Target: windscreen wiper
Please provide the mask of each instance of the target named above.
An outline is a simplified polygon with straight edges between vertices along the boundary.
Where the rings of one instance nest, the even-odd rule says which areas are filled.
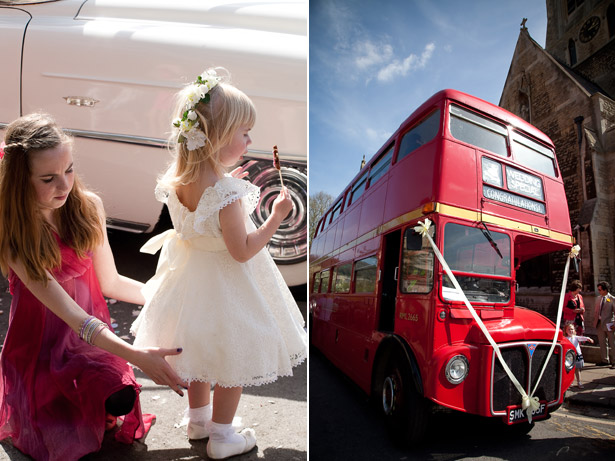
[[[503,259],[503,256],[499,249],[497,244],[493,239],[491,235],[489,230],[484,222],[481,221],[480,223],[484,228],[484,230],[480,229],[483,234],[490,244],[493,249],[497,252],[501,259]]]

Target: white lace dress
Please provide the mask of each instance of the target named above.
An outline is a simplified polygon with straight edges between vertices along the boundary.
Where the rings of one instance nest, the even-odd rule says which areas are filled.
[[[219,210],[237,200],[241,199],[247,231],[256,229],[249,216],[258,204],[260,190],[247,181],[226,176],[205,190],[195,211],[191,212],[181,204],[175,192],[157,190],[157,197],[167,203],[174,228],[150,240],[141,250],[153,253],[162,247],[156,274],[145,286],[144,293],[147,301],[131,329],[135,337],[135,346],[183,347],[182,354],[166,358],[183,380],[215,383],[225,387],[259,385],[275,381],[280,376],[292,375],[292,368],[306,359],[307,344],[303,318],[288,288],[266,248],[245,263],[239,263],[229,253],[223,240],[219,220]]]

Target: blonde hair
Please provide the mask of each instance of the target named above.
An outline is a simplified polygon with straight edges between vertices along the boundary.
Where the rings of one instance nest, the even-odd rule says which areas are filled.
[[[190,184],[198,179],[202,162],[208,161],[217,174],[222,174],[227,171],[220,162],[219,157],[220,150],[231,143],[233,135],[242,126],[253,127],[256,117],[256,110],[252,102],[247,95],[229,83],[222,81],[209,91],[210,99],[208,103],[202,102],[196,105],[195,110],[198,117],[199,129],[203,131],[206,137],[205,146],[192,150],[188,150],[186,143],[177,143],[178,133],[174,130],[169,141],[170,148],[173,160],[166,172],[158,181],[164,189],[175,188],[179,185]],[[174,118],[181,118],[184,112],[188,101],[187,97],[191,89],[191,84],[178,92]]]
[[[36,113],[21,117],[10,124],[6,129],[5,138],[4,157],[0,162],[0,268],[4,274],[8,273],[10,259],[20,259],[29,278],[46,284],[48,280],[47,272],[61,266],[60,250],[52,226],[43,218],[31,178],[31,159],[41,150],[52,149],[63,144],[72,144],[72,139],[59,128],[53,118],[46,114]],[[81,257],[96,247],[104,239],[96,205],[76,175],[74,184],[65,203],[61,208],[54,210],[59,237]]]

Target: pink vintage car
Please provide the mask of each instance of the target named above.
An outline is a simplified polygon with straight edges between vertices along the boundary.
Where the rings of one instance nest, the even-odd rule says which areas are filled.
[[[306,279],[307,223],[307,0],[233,2],[218,0],[102,0],[0,1],[0,135],[8,123],[23,114],[43,110],[53,115],[61,125],[74,135],[78,168],[85,182],[102,196],[109,218],[108,227],[135,232],[150,232],[164,210],[153,194],[156,178],[164,169],[169,157],[166,147],[174,93],[208,67],[219,66],[229,69],[234,83],[251,97],[258,109],[257,123],[251,134],[253,141],[249,154],[245,158],[252,182],[261,186],[262,200],[253,217],[257,225],[263,222],[280,187],[277,171],[272,166],[271,149],[274,144],[279,147],[284,183],[291,191],[296,206],[268,247],[289,285],[304,284]]]

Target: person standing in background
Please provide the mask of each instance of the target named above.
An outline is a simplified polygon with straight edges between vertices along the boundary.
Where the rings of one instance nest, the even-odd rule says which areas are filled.
[[[598,339],[600,344],[601,360],[596,366],[605,366],[609,364],[609,358],[611,367],[615,370],[615,334],[614,330],[615,314],[615,297],[609,293],[610,285],[607,281],[602,281],[597,284],[597,289],[600,296],[596,300],[594,320],[594,325],[597,330]]]

